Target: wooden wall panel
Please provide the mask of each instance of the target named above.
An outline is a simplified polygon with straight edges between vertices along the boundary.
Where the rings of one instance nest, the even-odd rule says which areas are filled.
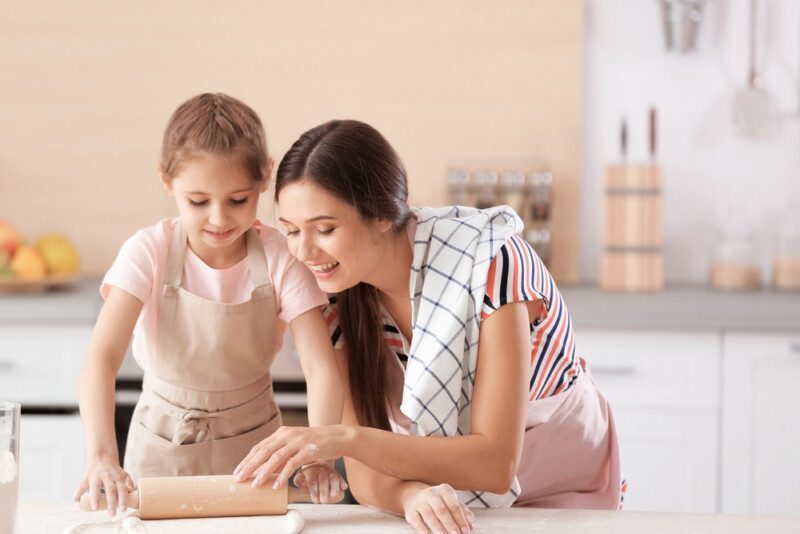
[[[394,144],[407,165],[414,205],[436,205],[445,202],[445,171],[449,162],[463,159],[500,161],[541,160],[557,173],[553,270],[561,283],[577,281],[577,222],[582,100],[583,0],[442,1],[375,2],[366,0],[246,1],[224,3],[146,0],[128,4],[100,1],[53,2],[37,0],[22,3],[3,3],[0,11],[0,218],[10,219],[30,238],[54,229],[67,233],[78,245],[86,273],[103,273],[124,240],[136,230],[174,212],[158,183],[155,170],[162,130],[172,110],[190,95],[205,91],[227,91],[256,108],[266,125],[272,154],[279,158],[298,134],[330,118],[355,118],[372,123]],[[271,198],[262,199],[261,216],[272,219]]]

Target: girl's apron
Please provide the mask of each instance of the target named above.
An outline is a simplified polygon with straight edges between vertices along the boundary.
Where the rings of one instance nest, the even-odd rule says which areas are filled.
[[[124,468],[135,482],[141,477],[189,475],[230,474],[255,444],[273,433],[282,423],[280,413],[274,401],[269,367],[275,355],[276,315],[275,297],[263,248],[256,230],[252,228],[246,232],[247,253],[253,289],[250,300],[242,303],[228,304],[213,302],[190,293],[181,287],[187,241],[185,230],[178,221],[172,236],[168,253],[158,325],[155,356],[144,378],[142,394],[134,410],[127,442]]]

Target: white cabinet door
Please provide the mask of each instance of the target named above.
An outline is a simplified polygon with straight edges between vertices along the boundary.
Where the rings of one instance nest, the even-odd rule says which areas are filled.
[[[623,473],[628,483],[624,507],[625,511],[650,511],[712,513],[716,511],[717,481],[718,419],[716,414],[695,415],[672,413],[665,411],[640,411],[622,408],[614,411],[620,442]]]
[[[70,501],[82,477],[85,464],[81,423],[79,415],[23,415],[21,419],[20,436],[20,498],[23,502],[46,501]]]
[[[746,334],[726,335],[724,340],[723,423],[723,490],[722,511],[728,513],[786,515],[800,515],[800,386],[800,334],[769,335],[752,333]]]
[[[618,429],[623,473],[629,484],[624,510],[713,513],[718,509],[719,398],[721,339],[717,331],[627,331],[585,330],[578,332],[576,340],[579,354],[586,358],[599,389],[610,401]]]

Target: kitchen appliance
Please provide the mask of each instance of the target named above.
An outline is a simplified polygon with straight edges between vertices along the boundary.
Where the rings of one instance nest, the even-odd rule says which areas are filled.
[[[138,491],[129,492],[127,500],[130,508],[138,508],[140,519],[172,519],[287,514],[287,504],[301,502],[311,502],[311,498],[307,489],[288,486],[278,489],[271,488],[275,478],[269,479],[261,488],[253,488],[249,482],[237,482],[232,475],[206,476],[164,477],[143,477],[138,480]],[[83,511],[92,511],[88,493],[81,497],[79,505]],[[330,499],[329,503],[339,503],[344,495],[340,492],[337,498]],[[105,498],[101,495],[99,509],[107,508]]]

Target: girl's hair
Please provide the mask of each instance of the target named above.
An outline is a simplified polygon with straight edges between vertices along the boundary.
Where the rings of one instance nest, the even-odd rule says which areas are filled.
[[[282,188],[291,183],[307,180],[354,207],[364,221],[391,220],[396,233],[404,229],[411,215],[407,200],[408,194],[405,169],[394,149],[379,132],[367,124],[352,120],[334,120],[316,127],[302,134],[285,155],[277,170],[275,195],[276,201]],[[387,377],[387,348],[384,343],[378,291],[374,286],[362,282],[339,293],[336,298],[340,320],[340,325],[348,355],[348,372],[355,410],[360,424],[381,429],[389,430],[385,393]]]
[[[172,178],[178,173],[181,164],[201,152],[208,152],[227,157],[239,164],[257,181],[264,181],[268,159],[265,133],[260,119],[252,109],[241,101],[222,93],[205,93],[196,96],[181,104],[172,115],[164,133],[160,165],[163,173]]]

